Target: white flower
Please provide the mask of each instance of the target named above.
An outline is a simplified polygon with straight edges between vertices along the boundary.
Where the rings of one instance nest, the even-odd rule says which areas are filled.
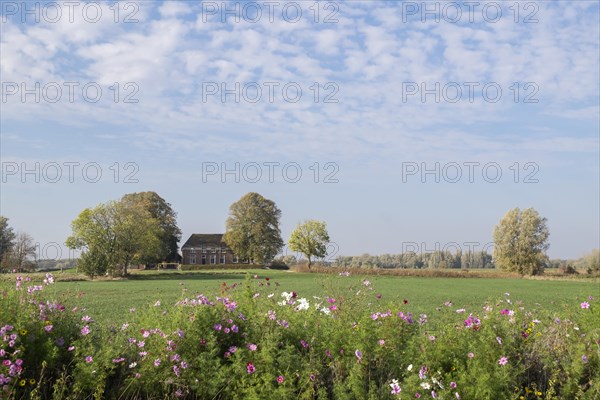
[[[408,371],[411,371],[413,369],[413,365],[411,363],[407,368]]]
[[[320,312],[324,314],[328,315],[332,312],[326,307],[322,307],[320,310]]]
[[[308,301],[304,298],[300,298],[298,301],[298,305],[296,307],[296,311],[304,310],[308,310],[309,309],[309,305]]]
[[[136,367],[138,365],[136,364],[138,363],[134,362],[130,364],[129,367],[131,369]]]
[[[426,382],[423,382],[419,385],[425,390],[429,390],[431,388],[430,384]]]

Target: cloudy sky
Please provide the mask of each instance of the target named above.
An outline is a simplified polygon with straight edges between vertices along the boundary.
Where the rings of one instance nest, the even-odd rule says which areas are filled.
[[[492,228],[509,209],[533,207],[549,220],[551,258],[579,257],[599,245],[599,84],[599,3],[594,1],[484,2],[309,1],[237,2],[46,2],[28,3],[7,1],[1,4],[1,151],[2,163],[1,212],[16,230],[30,233],[40,245],[39,257],[53,257],[69,234],[71,221],[85,208],[134,192],[154,190],[174,206],[185,241],[191,233],[223,233],[229,205],[251,190],[275,201],[281,210],[283,239],[304,219],[326,220],[333,243],[330,256],[385,253],[455,247],[480,249],[492,242]]]

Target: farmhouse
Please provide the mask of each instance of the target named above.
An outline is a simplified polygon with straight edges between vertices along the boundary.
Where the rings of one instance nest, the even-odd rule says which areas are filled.
[[[241,262],[231,249],[223,242],[223,234],[192,234],[182,247],[182,259],[183,264],[197,264],[202,265],[209,264],[233,264]]]

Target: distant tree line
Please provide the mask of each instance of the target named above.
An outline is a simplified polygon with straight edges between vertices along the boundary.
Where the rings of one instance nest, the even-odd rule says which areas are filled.
[[[339,256],[335,261],[334,266],[346,268],[388,268],[419,269],[429,268],[430,269],[445,269],[494,268],[494,264],[492,260],[492,255],[484,251],[466,252],[459,250],[455,253],[442,250],[424,253],[406,252],[408,253],[375,255],[365,254],[357,256]]]

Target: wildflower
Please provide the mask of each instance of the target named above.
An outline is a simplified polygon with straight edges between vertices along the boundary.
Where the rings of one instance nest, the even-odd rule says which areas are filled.
[[[185,336],[184,332],[180,329],[178,327],[177,333],[180,338],[183,338]]]
[[[456,313],[463,313],[467,310],[463,308],[459,309],[458,310],[457,308]]]
[[[475,354],[473,352],[469,352],[467,355],[469,359],[470,358],[471,359],[475,357]]]
[[[508,362],[508,358],[504,356],[499,359],[498,364],[503,366],[507,364]]]
[[[153,364],[156,368],[157,367],[161,364],[161,360],[158,358],[154,360]]]
[[[83,316],[81,320],[84,322],[89,323],[89,322],[93,322],[92,318],[90,316],[86,315],[84,316]]]
[[[180,371],[178,366],[176,365],[174,365],[172,369],[173,369],[174,374],[178,377],[180,376]]]
[[[277,378],[277,380],[278,384],[282,384],[285,380],[285,378],[281,375],[280,374]]]
[[[403,302],[404,304],[408,304],[408,300],[406,299],[404,299]]]
[[[215,324],[213,327],[213,329],[217,331],[221,331],[222,329],[222,325],[220,324]]]
[[[378,342],[378,343],[380,346],[384,346],[385,345],[385,341],[384,339],[380,339]]]
[[[415,392],[415,398],[421,398],[421,394],[417,392],[416,394]]]
[[[131,313],[135,312],[136,309],[134,308],[130,308],[129,311]]]
[[[586,355],[582,355],[581,358],[583,363],[587,363],[588,361],[588,359]]]
[[[411,363],[407,368],[407,369],[409,372],[413,369],[413,365]]]
[[[314,382],[315,380],[315,375],[311,373],[309,377],[310,380]]]
[[[295,309],[297,311],[303,310],[307,310],[309,309],[309,305],[308,301],[304,298],[302,298],[298,300],[298,304]]]
[[[75,348],[75,346],[69,346],[67,350],[69,351],[69,352],[74,350]]]
[[[421,325],[425,324],[426,322],[427,324],[427,315],[425,314],[420,314],[420,316],[418,322]]]
[[[257,349],[257,345],[255,344],[251,343],[247,345],[248,349],[251,351],[256,351]]]
[[[90,326],[86,325],[81,329],[81,334],[85,336],[86,335],[87,335],[91,332],[89,327]]]
[[[113,359],[112,362],[115,363],[120,363],[126,360],[125,359],[124,357],[120,357],[120,358]]]
[[[460,400],[461,398],[461,397],[458,392],[455,392],[455,395],[456,399]]]
[[[371,286],[371,282],[370,281],[365,279],[362,283],[364,286],[369,287]]]
[[[187,369],[188,367],[188,363],[185,361],[181,361],[180,365],[182,369]]]
[[[500,337],[496,337],[496,342],[497,340],[498,344],[502,345],[502,339]]]
[[[53,325],[48,325],[44,327],[44,330],[49,333],[50,332],[52,331],[53,327]]]
[[[457,387],[457,386],[456,382],[452,381],[449,386],[453,389]]]
[[[335,311],[337,310],[337,306],[335,305],[331,305],[329,308],[330,311]]]
[[[423,382],[419,385],[425,390],[429,390],[431,388],[430,384],[426,382]]]
[[[308,342],[306,342],[306,341],[302,339],[301,341],[300,339],[300,344],[301,344],[303,348],[308,348],[309,346]]]
[[[355,349],[355,354],[357,358],[359,363],[360,363],[362,359],[362,355],[363,355],[361,351],[357,349],[356,351]]]
[[[437,398],[437,394],[433,389],[431,393],[432,398]]]
[[[420,369],[419,374],[419,378],[421,379],[425,379],[427,371],[428,371],[426,366],[422,366]]]
[[[93,360],[92,356],[86,356],[85,359],[86,363],[92,363],[93,361]]]
[[[155,307],[159,307],[161,305],[161,301],[159,300],[157,300],[154,304]]]
[[[256,369],[252,362],[248,362],[247,365],[247,372],[248,374],[252,374],[254,373]]]
[[[429,338],[429,340],[433,342],[434,340],[435,342],[436,337],[432,335],[430,335]]]
[[[391,389],[391,394],[396,395],[400,394],[401,390],[397,379],[392,379],[392,381],[390,384]]]
[[[329,349],[326,349],[325,352],[326,356],[330,358],[331,356],[332,358],[332,355]]]
[[[590,304],[586,301],[587,302],[582,302],[580,305],[581,308],[584,309],[588,309],[590,308]]]
[[[507,309],[503,309],[500,311],[501,315],[509,315],[510,313],[511,312]]]

